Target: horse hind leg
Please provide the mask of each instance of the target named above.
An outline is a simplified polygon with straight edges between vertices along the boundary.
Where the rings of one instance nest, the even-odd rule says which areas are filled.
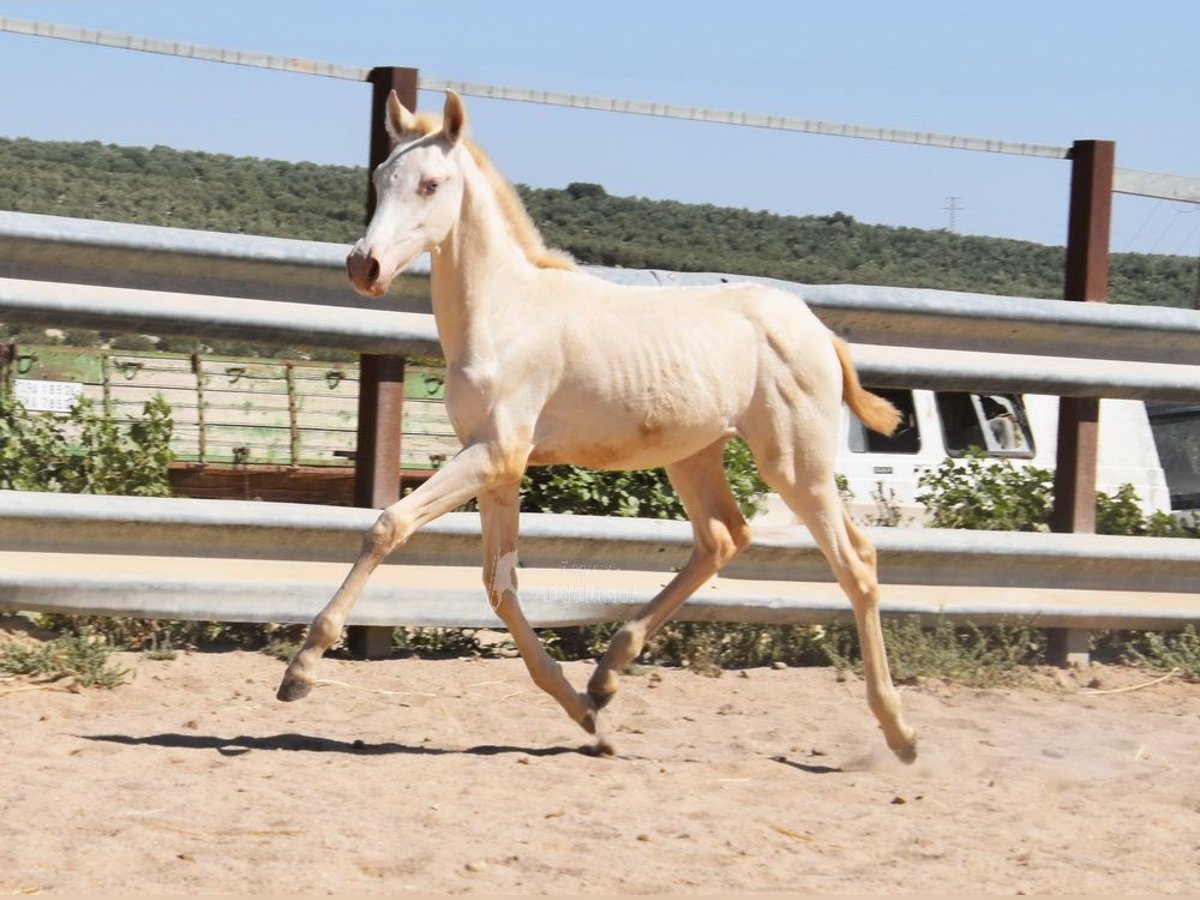
[[[808,528],[831,566],[841,587],[851,602],[863,656],[868,705],[881,727],[888,747],[905,763],[914,762],[917,753],[915,731],[904,722],[899,696],[892,682],[887,659],[879,611],[879,592],[875,548],[845,513],[831,472],[821,472],[819,476],[810,471],[774,472],[760,465],[763,477]]]
[[[588,693],[598,710],[608,704],[618,689],[619,673],[639,655],[646,644],[690,596],[742,550],[750,542],[750,530],[725,480],[723,468],[724,439],[693,456],[667,467],[667,473],[692,523],[694,538],[693,551],[687,563],[657,595],[617,632],[589,682]]]

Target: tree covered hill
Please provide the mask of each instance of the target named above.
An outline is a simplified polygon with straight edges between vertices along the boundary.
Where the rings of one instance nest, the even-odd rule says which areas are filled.
[[[854,283],[922,287],[1053,298],[1061,296],[1063,249],[1022,241],[864,224],[843,213],[803,217],[712,206],[611,196],[599,185],[575,182],[564,189],[517,188],[549,244],[564,248],[582,262],[626,267],[753,274],[811,283]],[[367,176],[364,168],[324,166],[156,148],[0,139],[0,209],[77,217],[350,243],[359,236]],[[1196,260],[1176,256],[1114,254],[1110,289],[1113,301],[1185,307],[1194,305]]]

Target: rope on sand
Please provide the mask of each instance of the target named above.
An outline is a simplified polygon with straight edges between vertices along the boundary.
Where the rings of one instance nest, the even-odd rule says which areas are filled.
[[[1076,693],[1091,695],[1112,694],[1128,692],[1138,690],[1159,684],[1178,674],[1180,670],[1178,668],[1174,668],[1160,677],[1153,680],[1135,685],[1111,689],[1081,689]]]
[[[440,697],[444,695],[434,693],[411,691],[399,691],[365,687],[331,679],[319,679],[314,682],[314,686],[337,686],[368,693],[391,696],[406,696]]]

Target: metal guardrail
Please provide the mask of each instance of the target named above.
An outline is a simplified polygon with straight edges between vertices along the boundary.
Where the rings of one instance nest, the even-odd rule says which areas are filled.
[[[0,278],[0,319],[16,324],[54,326],[69,322],[76,327],[158,334],[261,341],[274,341],[392,355],[436,357],[442,353],[432,315],[369,309],[341,309],[332,317],[327,308],[300,303],[17,280]],[[1087,359],[854,344],[855,365],[863,379],[877,387],[913,387],[937,390],[1012,391],[1068,396],[1200,401],[1200,366],[1111,360],[1102,367]]]
[[[339,580],[374,512],[284,505],[0,493],[0,600],[22,608],[255,621],[308,621]],[[884,288],[805,286],[774,282],[807,298],[831,326],[852,338],[899,346],[856,345],[859,369],[873,383],[1109,396],[1199,397],[1200,313]],[[1200,542],[1182,540],[876,529],[887,611],[988,620],[1025,613],[1049,628],[1171,627],[1200,618]],[[0,277],[0,316],[4,321],[283,341],[387,354],[436,355],[439,351],[432,316],[326,305]],[[531,621],[542,626],[613,620],[639,607],[689,551],[692,533],[685,523],[527,515],[523,523],[523,584]],[[341,247],[130,226],[108,233],[103,226],[64,226],[62,221],[0,213],[0,248],[40,249],[42,266],[70,265],[111,278],[152,278],[162,285],[212,287],[211,273],[236,265],[251,285],[294,279],[296,272],[341,271]],[[358,624],[495,624],[479,585],[476,517],[450,516],[423,529],[368,590],[353,621]],[[844,620],[848,609],[806,530],[785,529],[766,534],[684,609],[687,618],[775,622]],[[712,284],[735,276],[591,270],[622,284]],[[1046,353],[1070,348],[1080,359],[979,352],[996,347]],[[427,281],[418,274],[409,281],[427,294]],[[956,347],[915,351],[904,344]],[[1177,364],[1147,364],[1146,359],[1177,359]]]
[[[0,318],[15,323],[56,326],[68,321],[77,326],[168,334],[286,341],[370,352],[439,355],[433,321],[412,311],[429,309],[427,265],[417,265],[389,303],[368,308],[346,288],[341,245],[0,212]],[[623,284],[708,285],[733,281],[761,281],[801,295],[833,330],[855,343],[907,348],[901,353],[860,347],[855,357],[864,375],[877,385],[986,390],[1000,389],[1077,396],[1197,400],[1197,362],[1200,358],[1200,311],[1082,303],[929,290],[856,286],[812,286],[746,276],[587,267],[592,274]],[[913,347],[957,351],[960,355],[914,354]],[[312,304],[347,306],[333,317]],[[1104,368],[1081,361],[1106,359]],[[1052,357],[1030,363],[1023,355]]]
[[[0,277],[283,301],[345,307],[363,307],[363,300],[351,289],[344,266],[348,248],[340,244],[0,211]],[[429,313],[428,260],[426,256],[400,277],[389,296],[371,304],[375,308]]]
[[[399,355],[440,356],[441,350],[432,315],[369,309],[336,309],[311,304],[229,297],[0,278],[0,320],[18,324],[79,327],[156,334],[285,343]]]
[[[347,564],[233,560],[192,559],[169,557],[43,554],[0,551],[0,606],[32,611],[186,620],[307,624],[329,599],[346,573]],[[1081,632],[1097,629],[1175,630],[1200,620],[1196,595],[1137,591],[968,587],[935,585],[884,585],[881,609],[885,616],[915,615],[930,623],[942,618],[979,625],[1016,623]],[[349,624],[371,626],[503,627],[488,607],[477,567],[384,566],[377,571],[351,614]],[[534,627],[558,627],[629,619],[667,580],[664,574],[619,570],[523,568],[520,573],[522,608]],[[676,616],[679,620],[773,624],[851,624],[852,614],[839,588],[832,583],[741,580],[723,575],[697,592]]]
[[[307,622],[354,557],[376,511],[266,503],[40,494],[2,491],[0,499],[0,600],[25,608],[58,609],[81,603],[92,610],[133,615]],[[868,532],[878,548],[886,611],[982,619],[1028,615],[1042,624],[1081,627],[1175,627],[1200,619],[1200,542],[1181,539],[875,528]],[[522,518],[522,581],[530,575],[538,623],[563,625],[605,620],[637,608],[687,558],[693,536],[685,522],[535,514]],[[382,569],[363,624],[494,625],[480,584],[478,516],[453,513],[421,530]],[[698,618],[775,622],[844,620],[849,611],[808,531],[798,526],[765,529],[712,586],[701,590],[687,615]]]

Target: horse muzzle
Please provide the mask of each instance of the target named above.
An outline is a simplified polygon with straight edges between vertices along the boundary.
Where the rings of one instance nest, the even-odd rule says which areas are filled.
[[[382,264],[376,255],[356,245],[347,257],[346,264],[349,278],[355,290],[364,295],[371,297],[378,297],[386,292],[388,285],[381,283],[382,269]]]

